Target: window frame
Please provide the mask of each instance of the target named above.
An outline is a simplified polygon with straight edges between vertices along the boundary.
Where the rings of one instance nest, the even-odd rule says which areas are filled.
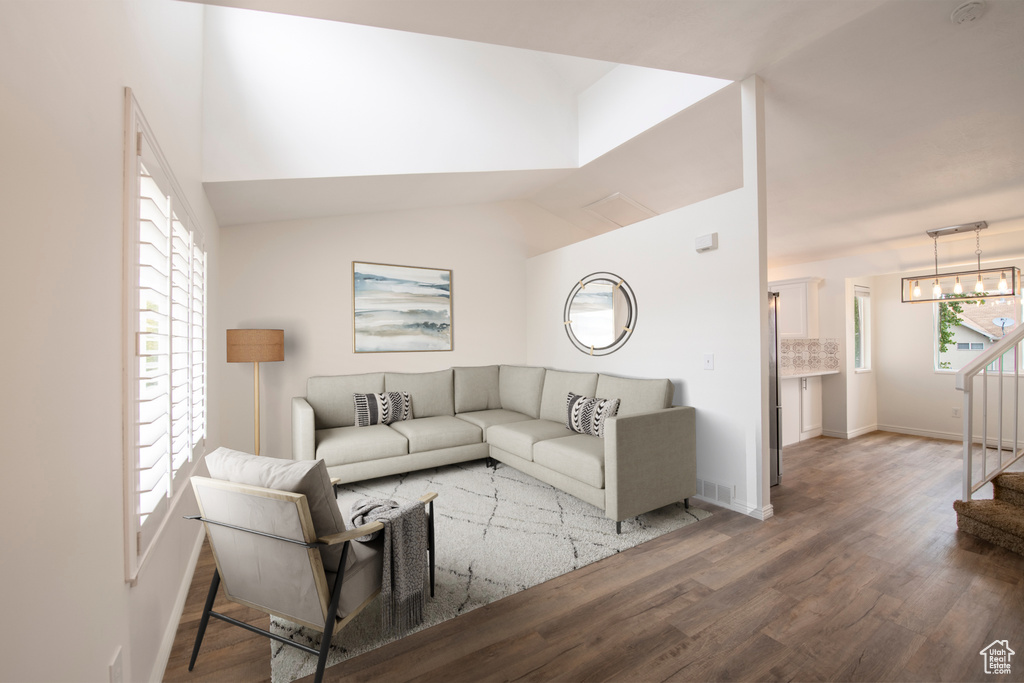
[[[123,338],[122,361],[123,391],[123,465],[125,581],[133,585],[167,523],[172,510],[188,486],[188,480],[205,451],[206,444],[208,379],[208,257],[205,247],[205,234],[188,204],[130,88],[125,89],[123,228]],[[140,302],[143,243],[150,248],[140,235],[142,185],[148,183],[140,177],[144,154],[152,168],[153,181],[168,198],[168,255],[162,255],[170,268],[166,288],[168,293],[165,329],[167,360],[160,377],[166,375],[168,400],[166,408],[167,434],[160,437],[167,440],[167,494],[148,516],[145,525],[141,522],[140,487],[140,435],[141,365],[143,336]],[[174,261],[176,256],[187,260],[185,266],[188,289],[184,297],[186,314],[184,337],[175,334],[175,322],[182,323],[173,310],[181,302],[174,302],[172,293],[182,274],[179,267],[176,280]],[[180,402],[172,403],[175,388],[185,395],[185,428],[189,432],[183,448],[186,452],[176,468],[174,462],[174,412],[181,409]],[[188,348],[183,358],[172,361],[171,350],[183,337]],[[183,230],[187,235],[185,256],[173,243]],[[176,387],[170,385],[172,378],[183,371],[186,382]]]

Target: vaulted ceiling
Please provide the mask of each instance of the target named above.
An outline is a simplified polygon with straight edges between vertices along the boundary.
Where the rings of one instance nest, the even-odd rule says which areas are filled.
[[[925,229],[987,219],[991,232],[1024,232],[1024,1],[988,0],[981,18],[959,26],[949,19],[959,0],[517,0],[218,0],[214,4],[297,15],[737,80],[757,72],[765,81],[766,105],[769,263],[779,265],[921,244]],[[226,223],[282,219],[302,209],[322,215],[437,203],[510,199],[529,200],[592,234],[608,228],[579,208],[617,190],[660,213],[739,185],[735,86],[730,86],[578,169],[475,174],[475,179],[413,176],[316,179],[321,188],[295,181],[262,181],[263,185],[225,182],[206,185],[215,209],[226,216],[247,207]],[[330,200],[330,187],[360,183],[349,204]]]

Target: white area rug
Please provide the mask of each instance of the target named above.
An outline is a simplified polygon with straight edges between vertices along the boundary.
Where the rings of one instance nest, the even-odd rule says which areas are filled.
[[[436,574],[435,598],[428,598],[424,624],[415,630],[426,628],[710,516],[710,512],[675,504],[622,523],[622,535],[615,534],[615,523],[603,516],[602,510],[500,463],[496,471],[485,466],[483,460],[347,485],[339,495],[347,523],[349,506],[357,497],[368,496],[410,501],[431,490],[439,494],[435,504]],[[374,602],[333,638],[327,666],[376,648],[400,637],[381,633],[379,599]],[[314,672],[317,659],[297,649],[272,641],[272,683],[285,683]],[[272,617],[271,631],[319,649],[321,633]]]

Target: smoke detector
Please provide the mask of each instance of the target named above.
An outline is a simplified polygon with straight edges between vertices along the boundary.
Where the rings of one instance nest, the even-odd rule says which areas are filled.
[[[971,0],[960,5],[953,11],[950,17],[951,22],[955,25],[969,24],[979,19],[983,14],[985,10],[985,4],[983,0]]]

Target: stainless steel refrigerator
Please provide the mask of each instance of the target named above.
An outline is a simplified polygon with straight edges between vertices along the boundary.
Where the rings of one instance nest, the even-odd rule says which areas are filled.
[[[778,336],[777,319],[778,293],[769,291],[769,332],[770,340],[769,355],[769,428],[770,450],[770,486],[776,486],[781,482],[783,469],[782,464],[782,421],[778,372]]]

